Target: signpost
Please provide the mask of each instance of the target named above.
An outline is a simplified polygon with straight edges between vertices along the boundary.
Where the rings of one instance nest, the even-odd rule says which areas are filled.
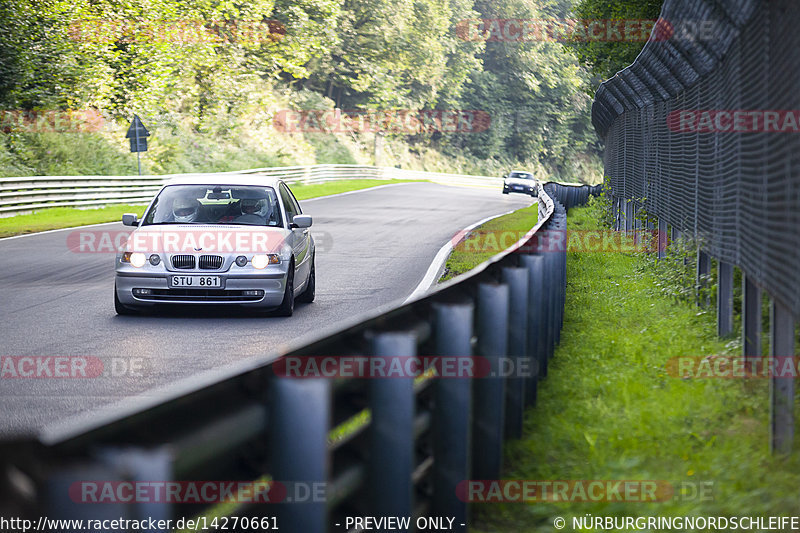
[[[150,134],[144,126],[137,114],[134,117],[127,131],[126,138],[130,139],[130,151],[137,153],[138,174],[141,176],[141,171],[140,152],[147,151],[147,138]]]

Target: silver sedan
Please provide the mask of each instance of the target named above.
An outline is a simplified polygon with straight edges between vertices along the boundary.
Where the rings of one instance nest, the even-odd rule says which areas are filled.
[[[312,302],[315,296],[314,240],[308,231],[313,218],[303,214],[299,204],[286,184],[280,180],[261,176],[241,177],[200,176],[174,179],[163,186],[146,210],[140,221],[135,214],[123,214],[123,224],[135,227],[124,248],[117,253],[114,301],[117,314],[130,314],[136,310],[161,304],[212,305],[235,305],[284,316],[292,316],[295,301]]]

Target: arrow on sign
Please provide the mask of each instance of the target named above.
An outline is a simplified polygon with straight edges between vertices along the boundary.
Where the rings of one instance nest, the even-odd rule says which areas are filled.
[[[150,136],[150,134],[141,121],[137,114],[134,117],[126,133],[126,138],[131,139],[131,152],[147,151],[147,143],[146,138]]]

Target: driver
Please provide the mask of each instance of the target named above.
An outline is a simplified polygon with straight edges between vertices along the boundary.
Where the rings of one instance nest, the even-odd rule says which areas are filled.
[[[254,215],[266,220],[266,217],[268,209],[268,205],[265,198],[256,199],[252,198],[246,198],[241,200],[241,208],[242,216],[250,215]]]
[[[173,203],[173,214],[175,222],[184,223],[190,223],[196,220],[199,212],[200,202],[194,198],[178,198]]]

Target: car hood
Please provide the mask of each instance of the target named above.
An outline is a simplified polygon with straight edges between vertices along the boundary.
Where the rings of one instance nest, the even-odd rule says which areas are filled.
[[[137,251],[151,253],[197,253],[220,254],[264,253],[279,253],[286,243],[287,238],[292,232],[283,228],[226,224],[166,224],[141,226],[130,234],[124,251]]]

